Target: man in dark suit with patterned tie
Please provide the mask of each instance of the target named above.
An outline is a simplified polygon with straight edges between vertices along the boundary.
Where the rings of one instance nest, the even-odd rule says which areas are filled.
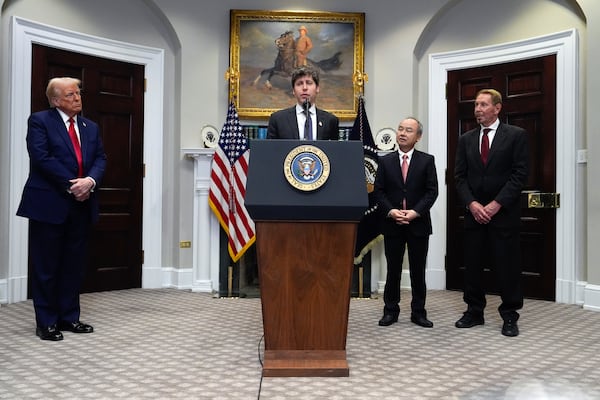
[[[31,114],[28,120],[27,145],[30,162],[30,171],[23,192],[17,215],[29,218],[29,254],[32,267],[31,285],[36,322],[36,334],[43,340],[63,340],[61,330],[79,333],[93,333],[93,327],[80,321],[79,293],[86,266],[86,250],[91,226],[98,218],[98,202],[95,192],[105,172],[106,160],[98,125],[90,120],[78,115],[82,109],[82,104],[79,78],[52,78],[47,87],[46,93],[51,109]]]
[[[468,308],[455,325],[459,328],[468,328],[484,324],[485,293],[482,280],[484,263],[488,251],[497,281],[502,301],[498,311],[503,319],[502,334],[506,336],[517,336],[519,332],[517,322],[523,301],[519,239],[520,217],[520,196],[528,175],[528,155],[527,132],[519,127],[503,123],[498,118],[502,105],[502,95],[494,89],[484,89],[477,93],[474,104],[474,114],[480,126],[461,135],[458,142],[455,166],[455,177],[457,192],[465,208],[464,260],[465,272],[464,300]]]
[[[339,140],[339,121],[336,116],[315,106],[317,96],[319,92],[319,74],[317,70],[307,65],[294,70],[291,78],[292,92],[297,101],[296,105],[273,113],[268,120],[267,139],[290,139],[313,140]],[[309,113],[307,118],[307,109]]]
[[[421,139],[423,131],[422,124],[415,118],[409,117],[399,123],[396,139],[400,149],[380,158],[374,185],[374,195],[385,218],[383,224],[384,246],[387,263],[387,273],[384,294],[384,304],[383,316],[379,322],[379,326],[388,326],[398,321],[400,296],[400,282],[405,249],[408,248],[409,268],[412,292],[411,309],[411,321],[420,326],[429,328],[433,327],[433,323],[428,319],[425,307],[426,295],[425,271],[429,240],[432,230],[430,211],[438,195],[438,184],[434,156],[417,150],[413,147]]]

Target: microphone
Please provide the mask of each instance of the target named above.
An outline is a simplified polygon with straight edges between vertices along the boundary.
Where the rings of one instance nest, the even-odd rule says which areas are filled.
[[[311,104],[309,100],[307,99],[305,99],[303,105],[303,106],[305,110],[306,115],[308,115],[309,110],[311,106]]]

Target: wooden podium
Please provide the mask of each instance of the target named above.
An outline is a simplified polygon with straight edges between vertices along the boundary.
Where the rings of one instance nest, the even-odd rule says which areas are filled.
[[[245,205],[256,224],[256,241],[263,320],[265,348],[263,375],[273,377],[306,376],[349,376],[349,368],[346,356],[346,341],[354,250],[357,227],[368,204],[364,173],[362,142],[337,142],[323,141],[311,142],[280,140],[255,140],[251,142],[250,160]],[[321,187],[313,191],[302,191],[290,184],[284,176],[284,162],[290,151],[304,145],[314,146],[323,151],[329,160],[330,172],[328,179]]]

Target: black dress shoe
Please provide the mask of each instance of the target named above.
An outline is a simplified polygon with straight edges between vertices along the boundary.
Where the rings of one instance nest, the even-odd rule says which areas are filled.
[[[41,340],[58,341],[63,340],[63,336],[61,332],[57,329],[56,325],[53,325],[45,327],[36,327],[36,334]]]
[[[411,315],[411,322],[412,322],[422,327],[431,328],[433,327],[433,323],[424,316],[422,315]]]
[[[385,314],[379,321],[379,326],[388,326],[398,321],[398,315]]]
[[[60,329],[64,331],[68,331],[76,333],[91,333],[93,332],[93,328],[91,325],[85,324],[79,321],[71,322],[67,322],[61,321],[58,325]]]
[[[477,325],[482,325],[484,324],[484,320],[483,316],[475,316],[469,312],[465,312],[463,316],[454,324],[458,328],[469,328],[473,327]]]
[[[510,337],[514,337],[519,335],[519,331],[518,326],[516,321],[506,320],[503,324],[502,331],[502,335]]]

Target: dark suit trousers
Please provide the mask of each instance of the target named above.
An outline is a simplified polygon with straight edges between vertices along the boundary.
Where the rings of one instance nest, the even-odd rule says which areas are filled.
[[[52,224],[31,220],[29,226],[29,254],[32,266],[32,297],[38,326],[48,326],[62,321],[71,322],[78,321],[80,315],[79,294],[85,271],[87,247],[90,225],[90,218],[89,201],[83,202],[78,202],[73,199],[69,214],[66,221],[62,224]]]
[[[468,311],[478,316],[482,316],[486,303],[483,276],[483,271],[487,260],[494,271],[494,275],[502,300],[498,310],[503,320],[517,320],[519,316],[517,311],[523,307],[523,295],[521,279],[519,229],[498,229],[488,225],[479,225],[481,226],[466,229],[464,238],[465,248],[464,254],[465,276],[464,300],[468,307]]]
[[[409,269],[412,293],[411,308],[412,314],[426,316],[425,305],[426,290],[425,275],[425,268],[428,249],[429,235],[420,237],[411,234],[407,228],[401,227],[396,234],[388,234],[384,235],[384,245],[387,264],[387,274],[384,292],[384,314],[398,315],[400,310],[399,308],[400,296],[400,285],[402,270],[402,266],[405,249],[408,249]]]

